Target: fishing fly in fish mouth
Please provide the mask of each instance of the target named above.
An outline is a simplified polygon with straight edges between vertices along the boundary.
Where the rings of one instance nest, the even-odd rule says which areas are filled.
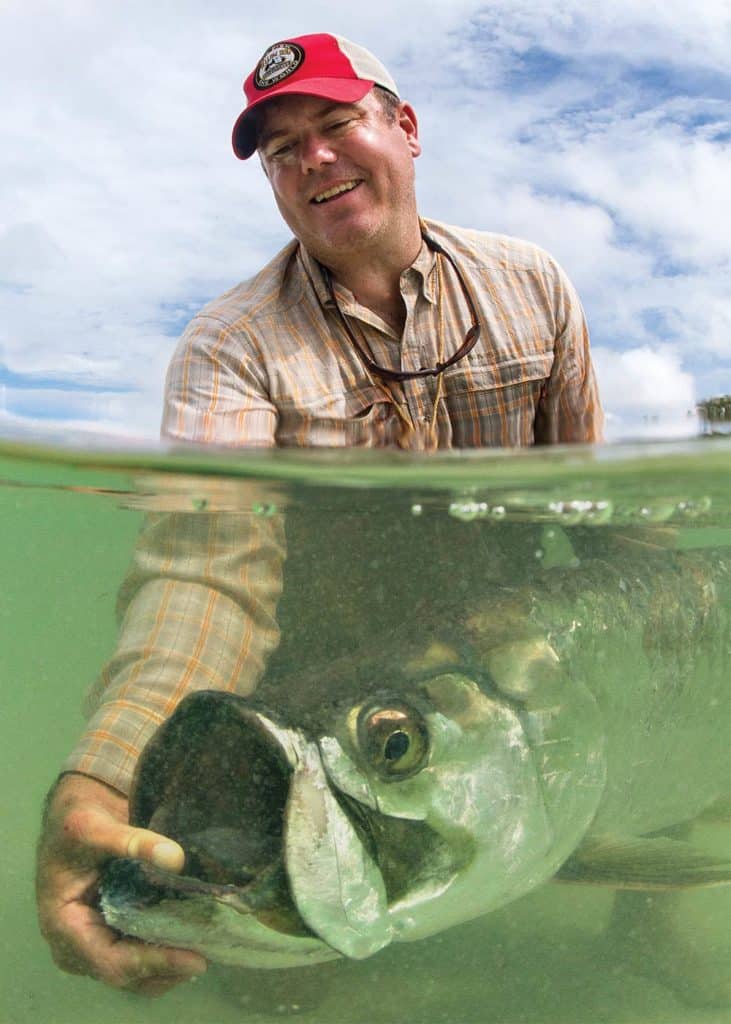
[[[657,890],[729,883],[731,866],[678,840],[646,837],[694,817],[728,787],[728,752],[700,729],[694,738],[682,718],[683,701],[693,702],[697,681],[686,677],[690,662],[668,650],[660,623],[682,633],[696,613],[684,610],[683,593],[690,588],[706,595],[708,640],[715,628],[728,631],[727,613],[708,600],[717,583],[729,586],[725,567],[697,561],[626,584],[619,603],[596,586],[607,565],[554,575],[549,593],[505,589],[465,617],[462,628],[471,648],[466,665],[449,645],[436,642],[419,654],[405,652],[398,667],[378,668],[378,658],[355,659],[295,688],[287,682],[281,691],[292,695],[289,708],[274,714],[259,702],[208,690],[189,696],[155,736],[140,759],[130,804],[133,823],[168,834],[186,849],[186,866],[181,877],[133,860],[113,861],[103,877],[101,905],[108,923],[128,934],[201,952],[213,961],[252,967],[285,967],[322,962],[339,956],[366,958],[394,941],[419,939],[500,907],[555,876],[629,889]],[[676,779],[649,785],[653,762],[666,777],[669,767],[652,747],[674,742],[674,722],[678,729]],[[632,650],[635,677],[607,669],[606,653],[619,645]],[[718,678],[704,680],[728,719],[723,662],[718,660]],[[642,754],[627,722],[627,700],[644,721]],[[600,655],[604,660],[601,682],[591,674]],[[670,698],[678,704],[670,720],[664,719]]]

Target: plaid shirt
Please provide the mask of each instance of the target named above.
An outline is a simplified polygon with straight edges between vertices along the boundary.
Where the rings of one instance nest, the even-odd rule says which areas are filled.
[[[438,384],[432,376],[387,385],[370,375],[343,328],[318,263],[294,240],[258,275],[221,296],[193,318],[180,341],[168,371],[162,433],[167,438],[234,446],[349,446],[422,448],[428,446]],[[236,515],[153,514],[148,518],[120,595],[121,631],[117,649],[92,690],[88,728],[63,769],[85,772],[127,793],[134,765],[145,742],[186,693],[202,687],[251,694],[279,637],[275,614],[282,583],[285,526],[279,516],[264,520]],[[473,296],[482,330],[470,354],[445,372],[434,422],[439,449],[599,441],[602,419],[582,308],[572,285],[551,257],[530,243],[425,221],[429,233],[455,258]],[[406,316],[402,337],[343,287],[335,284],[335,298],[362,346],[380,366],[408,370],[434,365],[460,348],[471,322],[470,311],[453,265],[424,244],[415,261],[400,277]]]
[[[369,374],[343,328],[317,262],[294,240],[259,275],[226,293],[192,318],[169,367],[163,434],[169,437],[215,444],[271,446],[393,446],[404,432],[396,404],[414,427],[407,446],[422,447],[433,410],[437,384],[433,376],[388,386]],[[588,336],[582,308],[573,287],[553,259],[535,246],[506,237],[448,227],[425,220],[429,232],[457,261],[474,297],[482,330],[479,341],[467,357],[443,373],[444,398],[437,413],[438,448],[522,445],[600,440],[602,419],[589,353]],[[400,277],[407,319],[401,337],[343,287],[334,287],[338,304],[360,342],[378,365],[409,371],[434,364],[460,348],[472,319],[454,267],[423,244],[417,259]]]

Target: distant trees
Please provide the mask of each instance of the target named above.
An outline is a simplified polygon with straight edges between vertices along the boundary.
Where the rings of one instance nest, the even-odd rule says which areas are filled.
[[[721,424],[731,424],[731,395],[721,395],[709,399],[705,399],[698,403],[697,408],[698,412],[703,424],[704,432],[713,432],[715,426]]]

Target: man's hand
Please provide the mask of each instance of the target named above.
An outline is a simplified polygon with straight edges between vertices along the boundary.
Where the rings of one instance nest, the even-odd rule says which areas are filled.
[[[152,996],[160,995],[178,983],[202,974],[207,966],[205,959],[194,952],[149,945],[135,939],[121,937],[107,926],[94,901],[100,866],[111,857],[135,857],[172,871],[181,871],[184,860],[183,850],[177,843],[151,831],[131,827],[128,823],[128,805],[125,797],[103,783],[81,774],[68,774],[61,779],[50,799],[38,848],[36,888],[40,928],[49,945],[56,964],[68,973],[89,975],[112,986]]]

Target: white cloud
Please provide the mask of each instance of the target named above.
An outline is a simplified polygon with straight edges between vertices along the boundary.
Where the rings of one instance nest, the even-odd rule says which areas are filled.
[[[643,346],[620,352],[597,346],[594,351],[595,368],[602,383],[603,402],[609,413],[607,417],[607,435],[610,440],[641,436],[682,437],[698,433],[698,426],[695,408],[697,401],[693,376],[682,369],[678,354],[674,351]]]
[[[682,102],[662,103],[651,110],[614,118],[578,137],[571,138],[571,129],[554,131],[550,147],[546,146],[544,174],[547,178],[594,199],[616,213],[633,232],[650,240],[662,240],[666,254],[679,262],[704,266],[729,260],[728,226],[731,221],[731,200],[725,183],[731,180],[731,147],[690,135],[679,120],[691,104],[686,100]],[[720,117],[720,105],[713,104]]]
[[[604,5],[588,5],[580,0],[511,0],[510,4],[498,0],[490,0],[482,6],[476,20],[483,30],[490,30],[501,49],[522,51],[537,45],[569,57],[617,57],[624,61],[693,64],[728,72],[728,41],[731,30],[731,14],[726,0],[703,0],[702,4],[691,5],[685,0],[645,0],[641,5],[635,0],[616,0]]]

